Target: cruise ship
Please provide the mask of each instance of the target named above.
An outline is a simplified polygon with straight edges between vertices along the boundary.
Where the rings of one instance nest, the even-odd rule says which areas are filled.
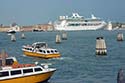
[[[85,18],[82,16],[81,16],[77,13],[72,13],[72,16],[68,17],[70,16],[59,16],[59,19],[58,20],[54,22],[54,26],[55,30],[64,31],[69,31],[84,30],[96,30],[104,28],[106,26],[106,22],[101,19],[96,17],[95,17],[92,13],[91,18]]]

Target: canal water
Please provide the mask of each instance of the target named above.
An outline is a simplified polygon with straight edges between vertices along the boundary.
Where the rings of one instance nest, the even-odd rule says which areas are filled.
[[[15,56],[21,64],[22,63],[33,63],[37,61],[40,63],[52,63],[51,67],[57,68],[57,70],[53,75],[49,81],[49,83],[117,83],[117,74],[119,69],[122,68],[124,71],[125,69],[125,41],[119,42],[117,40],[117,35],[119,32],[125,33],[124,31],[108,31],[100,30],[98,31],[75,31],[67,32],[68,39],[66,40],[62,40],[61,44],[56,44],[55,41],[56,34],[63,34],[60,32],[25,32],[26,39],[21,39],[21,34],[20,32],[15,34],[16,36],[16,42],[12,42],[10,39],[10,35],[7,35],[7,33],[0,33],[0,50],[4,49],[8,54],[10,56]],[[22,50],[21,50],[23,45],[30,44],[34,43],[35,42],[45,42],[47,43],[49,47],[55,48],[61,53],[61,57],[56,59],[47,59],[47,60],[39,58],[32,57],[28,57],[24,55],[23,54]],[[96,37],[100,37],[98,36],[103,36],[106,42],[107,50],[107,55],[105,56],[99,56],[95,55],[95,49],[96,41]]]

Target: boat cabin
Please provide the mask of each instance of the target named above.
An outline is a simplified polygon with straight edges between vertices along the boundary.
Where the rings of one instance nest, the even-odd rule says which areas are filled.
[[[38,51],[44,54],[53,54],[60,53],[55,49],[41,49]]]
[[[16,63],[17,63],[17,61],[15,57],[9,57],[5,59],[5,65],[9,65],[7,66],[12,65]],[[2,66],[2,58],[0,58],[0,66]]]
[[[16,78],[14,77],[20,77],[26,75],[24,76],[35,74],[41,73],[39,72],[43,71],[43,70],[41,66],[36,66],[34,67],[29,67],[19,68],[13,69],[15,68],[7,70],[5,69],[1,71],[0,72],[0,80],[6,79],[9,78],[14,78],[12,77]]]
[[[39,48],[43,47],[46,48],[47,46],[48,45],[44,42],[36,42],[32,44],[32,47],[35,48]]]

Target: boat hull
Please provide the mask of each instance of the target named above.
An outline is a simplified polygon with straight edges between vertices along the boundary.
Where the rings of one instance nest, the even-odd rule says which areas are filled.
[[[72,27],[65,27],[57,26],[56,25],[55,30],[64,31],[74,31],[87,30],[97,30],[105,28],[104,27],[104,25],[102,25],[98,26],[94,27],[96,26],[91,26],[81,27],[83,26],[74,27],[70,26]]]
[[[21,77],[15,78],[10,79],[0,80],[0,83],[40,83],[48,81],[54,72],[55,71],[50,71],[50,72],[39,74],[28,76]]]
[[[15,31],[9,31],[6,33],[10,33],[13,34],[17,32]]]
[[[27,56],[38,57],[47,59],[52,58],[59,58],[60,56],[60,54],[59,53],[55,54],[42,54],[34,52],[22,51],[25,53],[23,54]]]

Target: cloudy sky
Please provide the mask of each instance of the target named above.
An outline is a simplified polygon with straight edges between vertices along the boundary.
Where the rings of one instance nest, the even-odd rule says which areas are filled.
[[[48,23],[49,21],[53,21],[57,19],[58,16],[63,15],[70,15],[74,12],[76,12],[83,16],[88,18],[91,14],[95,14],[94,15],[101,18],[106,21],[112,21],[125,22],[125,0],[0,0],[0,24],[8,25],[12,23],[13,22],[15,22],[20,25],[24,25],[41,24]]]

